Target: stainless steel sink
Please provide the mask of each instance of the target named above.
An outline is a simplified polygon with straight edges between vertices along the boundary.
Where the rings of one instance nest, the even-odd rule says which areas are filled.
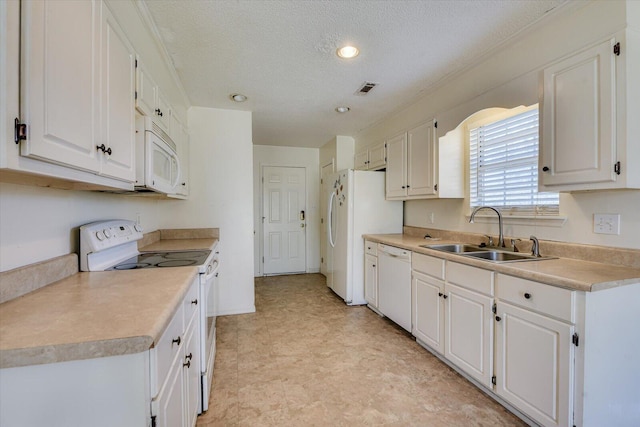
[[[466,253],[482,251],[487,251],[488,249],[480,247],[475,245],[463,244],[432,244],[428,245],[419,245],[425,248],[437,250],[445,252],[461,254],[459,253]]]
[[[532,255],[516,252],[511,252],[507,250],[497,250],[493,247],[484,247],[468,244],[426,244],[419,246],[426,248],[474,258],[496,263],[518,262],[525,261],[537,261],[549,259],[554,259],[554,257],[537,257]]]
[[[464,256],[487,260],[498,263],[510,262],[525,261],[535,261],[548,259],[552,259],[552,257],[537,257],[530,255],[519,253],[512,252],[492,251],[486,251],[482,252],[465,253]]]

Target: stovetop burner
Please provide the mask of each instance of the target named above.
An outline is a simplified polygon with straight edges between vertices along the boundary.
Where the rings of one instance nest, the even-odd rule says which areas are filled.
[[[197,251],[154,252],[145,252],[124,261],[106,270],[124,270],[150,268],[163,267],[197,266],[204,264],[211,251],[207,250]]]

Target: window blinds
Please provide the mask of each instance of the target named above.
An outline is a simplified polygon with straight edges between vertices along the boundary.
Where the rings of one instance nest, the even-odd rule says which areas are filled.
[[[559,193],[538,193],[538,108],[534,109],[494,122],[470,130],[470,201],[471,207],[486,205],[500,207],[502,211],[513,214],[520,213],[524,215],[558,215]]]

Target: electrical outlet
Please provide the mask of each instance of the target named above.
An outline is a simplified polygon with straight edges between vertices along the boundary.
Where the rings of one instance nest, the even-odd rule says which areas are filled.
[[[434,224],[435,220],[435,216],[434,212],[431,212],[429,215],[429,220],[430,224]]]
[[[141,213],[136,213],[136,225],[141,225]]]
[[[620,235],[620,214],[594,214],[594,233],[603,234]]]

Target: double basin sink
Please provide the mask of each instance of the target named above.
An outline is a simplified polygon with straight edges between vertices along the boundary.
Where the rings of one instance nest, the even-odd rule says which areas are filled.
[[[527,261],[536,261],[554,258],[552,257],[535,256],[518,252],[510,251],[506,249],[498,249],[491,247],[485,247],[467,244],[430,244],[428,245],[419,245],[422,247],[460,255],[472,258],[480,259],[496,263],[516,262]]]

